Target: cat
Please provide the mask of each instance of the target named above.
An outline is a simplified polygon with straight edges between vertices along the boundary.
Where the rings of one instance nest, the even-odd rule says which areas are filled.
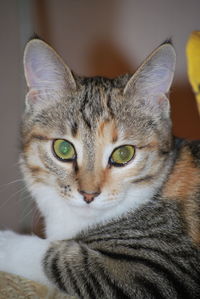
[[[10,231],[0,231],[0,270],[20,275],[58,289],[77,298],[91,299],[100,298],[106,299],[129,298],[200,298],[200,143],[196,141],[191,142],[173,137],[168,96],[174,74],[176,57],[174,47],[168,41],[158,47],[144,62],[133,75],[125,75],[112,79],[99,77],[87,78],[74,75],[54,50],[44,42],[36,38],[27,44],[24,56],[25,76],[29,90],[26,97],[26,106],[21,129],[21,140],[22,148],[20,163],[26,184],[44,217],[46,240],[35,236],[23,236]]]

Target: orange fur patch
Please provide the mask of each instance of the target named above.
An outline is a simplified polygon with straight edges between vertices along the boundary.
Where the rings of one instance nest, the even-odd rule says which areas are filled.
[[[100,178],[97,174],[92,171],[87,171],[84,169],[80,170],[78,176],[79,187],[77,188],[80,190],[82,190],[86,192],[100,192]]]
[[[100,123],[97,131],[98,137],[99,138],[106,138],[104,137],[109,136],[109,140],[110,138],[112,143],[116,142],[118,138],[118,134],[116,126],[113,120],[105,120]]]
[[[196,199],[197,194],[200,184],[200,173],[199,168],[197,168],[193,162],[192,154],[185,148],[182,152],[180,156],[180,160],[176,164],[164,188],[163,192],[163,196],[167,198],[176,200],[180,200],[181,205],[182,209],[182,215],[187,227],[188,233],[192,239],[196,244],[200,244],[200,228],[199,209],[199,205]]]
[[[183,149],[183,150],[180,156],[180,159],[176,164],[164,188],[163,193],[164,197],[171,198],[181,198],[182,200],[186,200],[192,195],[199,185],[200,183],[200,173],[198,168],[194,165],[193,160],[191,154],[187,149]]]
[[[34,175],[46,174],[49,172],[47,171],[46,170],[41,168],[41,167],[38,166],[28,165],[29,169],[32,173]]]

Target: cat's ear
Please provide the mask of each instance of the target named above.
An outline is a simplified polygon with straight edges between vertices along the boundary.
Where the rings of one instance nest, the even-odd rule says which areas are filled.
[[[24,69],[26,81],[29,88],[29,92],[26,99],[35,102],[40,99],[44,99],[45,95],[48,97],[48,94],[52,94],[56,93],[63,94],[64,92],[68,93],[76,89],[76,84],[72,74],[61,58],[51,47],[41,40],[37,39],[32,39],[26,46],[24,54]]]
[[[163,99],[164,99],[170,88],[173,79],[175,67],[176,60],[176,56],[175,51],[173,47],[170,43],[165,43],[156,49],[144,62],[130,79],[125,87],[124,91],[124,95],[131,95],[129,96],[135,95],[147,97],[159,97],[163,95]]]

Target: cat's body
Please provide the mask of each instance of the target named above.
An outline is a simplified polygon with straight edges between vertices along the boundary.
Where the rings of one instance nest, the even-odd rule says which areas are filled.
[[[167,95],[172,81],[175,64],[175,54],[173,48],[169,43],[157,48],[132,77],[127,75],[115,79],[75,77],[51,48],[41,41],[33,40],[26,48],[24,61],[27,83],[30,89],[28,94],[22,129],[22,144],[21,165],[27,185],[34,197],[45,219],[47,240],[42,240],[36,237],[20,236],[10,232],[1,232],[0,237],[0,269],[40,281],[47,284],[51,282],[67,293],[86,299],[105,298],[200,298],[200,171],[199,167],[200,151],[200,143],[174,139],[171,134],[171,123]]]
[[[136,212],[128,214],[126,217],[113,221],[107,225],[92,230],[87,233],[83,233],[74,240],[68,241],[61,241],[56,244],[50,249],[45,258],[45,270],[49,278],[62,290],[79,298],[104,298],[108,299],[157,298],[179,299],[199,298],[200,294],[200,251],[197,247],[193,245],[185,230],[175,201],[164,201],[158,198],[147,204]]]

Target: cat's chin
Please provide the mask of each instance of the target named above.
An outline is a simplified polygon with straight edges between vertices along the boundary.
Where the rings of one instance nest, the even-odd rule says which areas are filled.
[[[67,205],[71,207],[76,209],[76,208],[81,210],[88,211],[94,211],[96,210],[101,211],[106,210],[110,208],[112,208],[116,206],[122,202],[124,200],[122,199],[117,199],[119,200],[115,200],[109,201],[110,200],[102,201],[95,201],[89,204],[88,204],[84,202],[79,202],[75,200],[69,200],[67,203]]]

